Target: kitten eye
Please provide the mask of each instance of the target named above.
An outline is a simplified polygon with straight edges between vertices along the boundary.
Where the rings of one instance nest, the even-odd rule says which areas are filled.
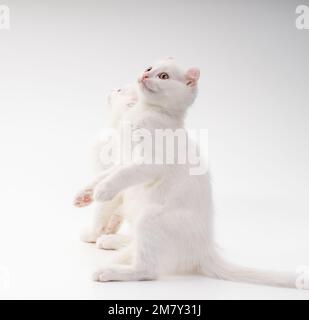
[[[167,73],[163,72],[159,74],[158,73],[158,77],[163,80],[165,80],[169,79],[169,75]]]
[[[145,71],[146,72],[150,72],[152,69],[152,67],[148,67]]]
[[[122,90],[123,89],[118,89],[117,91],[119,94]]]

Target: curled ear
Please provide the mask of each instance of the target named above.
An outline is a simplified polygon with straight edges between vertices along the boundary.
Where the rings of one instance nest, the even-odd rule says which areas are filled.
[[[190,87],[196,86],[198,81],[200,77],[200,70],[197,68],[192,68],[188,69],[185,75],[186,79],[187,83],[186,81],[187,86],[192,86]]]

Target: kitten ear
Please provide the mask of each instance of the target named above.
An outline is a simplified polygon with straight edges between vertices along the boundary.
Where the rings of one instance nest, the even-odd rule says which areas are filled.
[[[191,68],[189,69],[188,69],[185,75],[187,81],[186,85],[191,87],[196,86],[198,81],[200,77],[200,70],[197,68]]]

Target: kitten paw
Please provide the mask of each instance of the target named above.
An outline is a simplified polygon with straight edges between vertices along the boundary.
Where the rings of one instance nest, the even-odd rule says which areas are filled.
[[[309,267],[305,266],[299,266],[296,271],[297,275],[297,279],[296,280],[295,285],[297,289],[302,289],[309,290]]]
[[[98,270],[98,271],[94,273],[92,277],[93,281],[100,282],[107,282],[115,280],[115,272],[110,268],[106,268],[104,269]]]
[[[118,247],[118,243],[114,240],[114,235],[109,235],[103,234],[105,235],[101,235],[96,241],[96,245],[98,249],[113,250],[117,250],[119,246]]]
[[[74,206],[81,208],[90,205],[93,201],[93,189],[89,188],[82,190],[75,198],[74,201]]]

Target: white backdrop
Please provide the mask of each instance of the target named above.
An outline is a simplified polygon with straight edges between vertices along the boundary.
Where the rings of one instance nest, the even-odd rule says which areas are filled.
[[[168,0],[146,1],[139,0],[119,1],[26,1],[8,0],[4,3],[11,9],[11,30],[0,30],[0,192],[1,196],[0,219],[0,265],[8,268],[11,280],[9,291],[0,290],[0,297],[57,298],[79,297],[94,298],[309,298],[308,293],[289,290],[228,283],[196,277],[167,279],[154,283],[108,284],[95,284],[88,280],[91,273],[107,254],[79,242],[79,227],[89,219],[91,208],[80,211],[72,207],[72,199],[75,193],[90,177],[89,157],[90,143],[105,122],[105,98],[110,89],[135,81],[140,71],[157,59],[171,55],[185,67],[198,66],[201,70],[200,92],[197,101],[190,111],[187,122],[189,128],[209,130],[210,160],[218,218],[217,223],[218,241],[231,257],[248,265],[283,269],[309,263],[308,243],[309,209],[307,193],[309,189],[308,119],[309,30],[296,30],[295,24],[298,1],[243,1]]]

